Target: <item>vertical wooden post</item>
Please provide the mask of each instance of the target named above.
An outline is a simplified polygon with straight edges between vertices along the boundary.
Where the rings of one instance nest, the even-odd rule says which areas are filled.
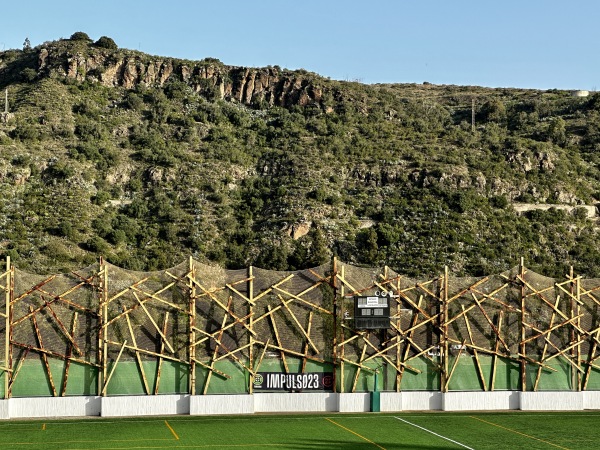
[[[6,260],[5,301],[5,358],[4,365],[5,369],[4,376],[4,398],[6,399],[10,398],[10,379],[12,376],[12,349],[10,344],[12,331],[11,328],[11,322],[12,314],[11,301],[13,290],[13,273],[10,256],[6,256]]]
[[[254,300],[254,285],[253,268],[251,265],[248,270],[248,299],[250,300],[249,309],[250,318],[249,319],[249,329],[253,332],[254,314],[253,302]],[[253,390],[254,382],[253,378],[254,376],[254,368],[253,364],[254,356],[254,337],[252,333],[249,333],[250,344],[249,351],[249,362],[248,366],[250,369],[248,390],[249,394],[253,394]]]
[[[344,376],[344,369],[345,347],[343,343],[344,339],[344,328],[340,326],[340,331],[342,339],[342,345],[340,351],[339,365],[340,369],[340,392],[344,393],[345,389],[344,385],[345,381]],[[345,287],[344,283],[340,283],[340,289],[339,296],[342,300],[341,311],[342,322],[344,320],[345,314],[345,303],[344,299],[345,293]],[[341,273],[342,279],[345,279],[345,267],[343,264],[341,267]],[[337,269],[336,271],[336,286],[337,284]],[[337,257],[336,259],[336,268],[337,266]]]
[[[107,333],[108,309],[108,269],[103,258],[100,258],[101,294],[99,304],[99,319],[100,323],[99,334],[99,360],[100,370],[98,376],[98,391],[102,396],[106,396],[106,390],[108,379],[107,373],[108,359],[108,346],[107,342],[108,338]]]
[[[338,365],[337,358],[338,327],[338,319],[337,317],[338,313],[337,308],[338,310],[337,295],[338,297],[337,288],[337,259],[334,255],[332,262],[331,286],[333,290],[333,339],[332,343],[333,375],[334,379],[333,388],[334,392],[337,392],[337,369]]]
[[[396,312],[397,318],[396,323],[398,338],[398,342],[400,341],[401,329],[401,304],[399,300],[399,294],[401,290],[401,277],[398,277],[397,282],[395,288]],[[399,369],[401,360],[401,345],[397,344],[396,349],[396,392],[401,392],[401,373]]]
[[[580,277],[575,278],[573,268],[571,265],[569,276],[571,282],[570,287],[571,302],[570,303],[570,317],[572,320],[576,316],[575,324],[571,323],[570,328],[570,343],[572,344],[580,341],[579,331],[581,323],[579,315],[580,311]],[[572,382],[573,390],[580,391],[582,386],[581,372],[575,369],[575,368],[571,363]],[[577,367],[579,368],[581,363],[581,346],[578,344],[570,350],[572,360],[576,362]]]
[[[192,280],[188,280],[189,286],[189,339],[188,341],[190,345],[189,350],[189,395],[196,395],[196,365],[195,361],[196,357],[196,347],[194,344],[196,341],[196,335],[195,331],[196,321],[196,285],[193,280],[195,280],[196,276],[194,261],[192,255],[189,258],[189,276]]]
[[[440,362],[442,369],[440,372],[440,386],[441,392],[448,392],[448,371],[449,367],[448,348],[448,328],[447,324],[448,312],[448,267],[445,265],[442,283],[442,290],[441,294],[442,310],[440,316],[440,323],[441,331],[440,336],[441,342],[439,343],[440,347],[441,360]]]
[[[569,279],[570,281],[569,286],[570,298],[569,311],[571,321],[575,316],[575,288],[573,276],[574,275],[573,266],[570,266],[569,275]],[[573,390],[577,390],[577,371],[574,369],[572,364],[570,365],[571,381]],[[569,341],[571,344],[575,342],[575,334],[576,332],[573,323],[569,323]],[[576,349],[572,347],[569,353],[573,360],[576,356]],[[576,363],[579,365],[579,362]]]
[[[524,392],[527,390],[527,376],[526,348],[525,337],[526,339],[525,320],[526,309],[525,294],[525,283],[521,281],[520,298],[520,302],[521,316],[519,325],[520,327],[520,340],[519,344],[520,364],[520,390]],[[521,259],[519,269],[520,277],[523,281],[525,276],[524,259],[522,256]]]

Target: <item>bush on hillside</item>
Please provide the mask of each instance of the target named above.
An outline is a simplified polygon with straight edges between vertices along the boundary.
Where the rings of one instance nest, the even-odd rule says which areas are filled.
[[[112,38],[105,36],[101,36],[94,44],[95,46],[111,50],[115,50],[119,48],[118,47],[114,40]]]

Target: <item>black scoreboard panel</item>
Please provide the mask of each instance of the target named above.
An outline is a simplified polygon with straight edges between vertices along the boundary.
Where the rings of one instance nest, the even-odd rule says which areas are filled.
[[[390,312],[389,297],[370,296],[357,296],[355,300],[354,317],[356,329],[385,329],[390,328]]]

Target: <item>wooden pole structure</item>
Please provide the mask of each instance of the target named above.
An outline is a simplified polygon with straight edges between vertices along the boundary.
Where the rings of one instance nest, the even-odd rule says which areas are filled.
[[[340,373],[340,381],[339,385],[341,394],[345,392],[344,366],[345,356],[345,347],[343,343],[342,343],[340,351],[339,371]],[[341,282],[340,289],[340,298],[342,299],[341,316],[344,321],[345,312],[345,303],[344,299],[345,291],[345,284]],[[343,279],[345,279],[345,267],[346,266],[342,265],[341,270],[341,274]],[[340,327],[340,331],[342,334],[342,342],[344,339],[344,331],[343,327]],[[335,271],[336,281],[336,286],[337,284],[337,270]],[[336,260],[336,267],[337,265],[337,258]],[[338,332],[336,327],[336,333]]]
[[[440,336],[441,340],[440,344],[441,356],[441,365],[442,369],[440,373],[440,386],[441,392],[448,392],[449,371],[448,373],[449,366],[448,337],[448,326],[447,322],[448,316],[448,268],[446,265],[444,269],[441,300],[442,304],[442,309],[439,320],[440,320],[441,330]]]
[[[253,266],[249,266],[248,273],[248,291],[249,313],[250,314],[249,323],[250,330],[254,331],[253,330],[254,322],[254,285]],[[248,390],[249,394],[253,394],[254,382],[254,364],[253,366],[254,358],[254,347],[255,343],[253,334],[249,332],[249,340],[250,344],[249,351],[249,361],[248,365],[251,370],[249,374]]]
[[[102,396],[106,396],[106,392],[108,387],[108,384],[113,375],[120,360],[121,356],[123,352],[126,347],[127,341],[125,340],[122,344],[120,350],[109,375],[107,376],[106,380],[102,389]]]
[[[578,318],[576,322],[577,324],[577,330],[575,338],[578,343],[576,349],[576,359],[575,364],[581,369],[577,373],[577,390],[580,391],[582,390],[582,381],[581,354],[581,344],[582,336],[579,330],[581,330],[581,313],[580,315],[581,307],[581,278],[578,276],[576,280],[576,309],[575,313]]]
[[[168,321],[169,315],[168,311],[165,313],[162,330],[162,333],[159,333],[161,337],[160,351],[160,355],[161,355],[158,359],[156,373],[154,391],[154,395],[159,395],[159,388],[162,370],[163,359],[162,355],[164,354],[165,344],[168,344],[167,337]],[[174,354],[176,352],[170,352]]]
[[[496,328],[497,332],[495,344],[494,352],[492,356],[492,365],[490,387],[490,391],[494,391],[495,387],[495,383],[497,368],[498,355],[500,343],[500,334],[502,330],[503,312],[504,311],[500,310],[498,315],[497,326]]]
[[[51,370],[48,359],[46,353],[43,353],[40,355],[47,373],[49,383],[54,397],[56,397],[57,393],[53,379]],[[38,343],[40,349],[44,349],[43,341],[39,327],[37,321],[36,316],[32,314],[31,319],[34,326],[36,336]],[[31,305],[29,308],[30,312],[34,309]]]
[[[6,263],[5,294],[5,342],[4,381],[4,398],[6,399],[10,398],[10,379],[12,376],[12,351],[10,343],[11,341],[11,321],[12,315],[11,300],[13,289],[13,282],[11,262],[10,256],[6,256]]]
[[[100,369],[98,379],[99,388],[98,390],[101,396],[106,396],[106,390],[108,383],[107,365],[108,355],[108,338],[107,333],[108,311],[108,268],[101,256],[100,263],[101,285],[101,292],[99,314],[100,327],[99,332],[99,359]]]
[[[279,333],[275,318],[272,313],[269,317],[271,322],[272,328],[274,332],[276,340],[276,344],[282,349],[282,344]],[[280,348],[280,357],[284,366],[284,369],[286,374],[290,372],[285,355],[284,351]],[[268,312],[272,311],[271,305],[267,305]]]
[[[397,317],[396,324],[398,339],[400,339],[402,333],[401,330],[401,302],[399,299],[399,293],[401,289],[401,278],[398,278],[395,288],[395,292],[394,292],[397,297],[395,298],[397,311],[396,313]],[[397,344],[396,349],[396,362],[397,366],[400,366],[401,358],[401,346]],[[396,383],[395,381],[396,388],[396,392],[400,392],[401,374],[399,369],[396,373]]]
[[[143,362],[141,358],[140,352],[136,350],[135,353],[136,359],[140,372],[144,386],[144,391],[147,396],[151,394],[147,380],[144,367]],[[128,313],[125,316],[128,328],[133,345],[136,349],[138,347],[137,342],[133,328],[131,324],[131,321]]]
[[[338,303],[337,280],[337,257],[334,256],[332,260],[331,286],[333,290],[333,306],[332,304],[333,312],[333,338],[332,347],[333,376],[334,380],[333,385],[333,391],[334,393],[338,391],[337,385],[338,369],[337,353],[338,333]]]
[[[192,282],[188,282],[189,294],[189,341],[188,339],[189,344],[193,344],[196,340],[196,336],[195,332],[196,326],[196,285]],[[189,345],[189,395],[196,395],[196,366],[195,362],[196,356],[196,345]],[[189,260],[189,277],[195,280],[196,274],[193,258],[190,255]]]
[[[520,363],[520,390],[524,392],[527,390],[526,377],[527,366],[526,353],[526,348],[525,335],[526,337],[525,322],[526,307],[525,300],[526,297],[525,292],[525,283],[521,281],[520,298],[520,307],[521,311],[520,324],[520,331],[519,352],[521,356]],[[523,280],[525,275],[524,258],[522,257],[520,262],[519,271],[521,280]]]
[[[569,326],[570,330],[570,342],[572,343],[580,342],[581,338],[579,330],[581,330],[580,309],[581,300],[580,277],[575,278],[573,268],[571,265],[569,276],[571,282],[570,285],[570,296],[571,300],[570,305],[570,316],[572,320],[576,317],[576,324],[572,324]],[[574,390],[580,391],[582,386],[581,370],[577,370],[571,364],[572,376],[572,385]],[[579,344],[571,348],[571,358],[579,369],[580,368],[581,358],[581,345]]]

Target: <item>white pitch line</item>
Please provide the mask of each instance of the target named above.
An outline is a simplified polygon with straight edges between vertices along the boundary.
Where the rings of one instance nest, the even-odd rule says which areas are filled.
[[[410,422],[406,420],[399,417],[393,417],[396,419],[427,432],[432,434],[445,440],[449,441],[462,447],[470,450],[474,450],[474,449],[454,440],[434,432],[430,430]]]

